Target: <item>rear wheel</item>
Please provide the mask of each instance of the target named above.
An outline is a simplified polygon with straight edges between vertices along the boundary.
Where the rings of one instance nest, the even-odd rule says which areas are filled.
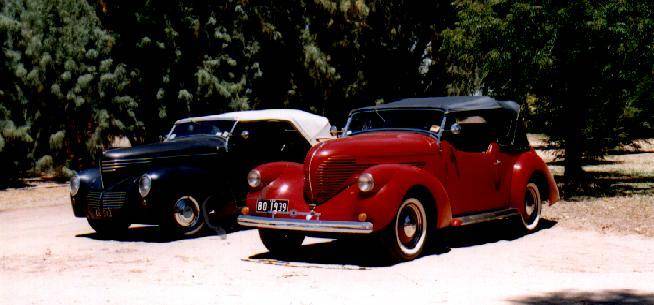
[[[389,256],[392,261],[409,261],[414,259],[422,253],[426,243],[428,230],[427,215],[423,204],[420,199],[411,197],[404,200],[400,206],[394,220],[382,234],[382,240]]]
[[[520,217],[520,223],[522,226],[522,228],[525,232],[530,233],[536,230],[538,226],[541,216],[542,203],[538,187],[535,183],[531,182],[526,185],[524,204],[524,210]]]
[[[259,229],[259,235],[262,242],[269,252],[275,255],[287,255],[292,253],[296,250],[300,248],[305,238],[304,234],[296,232],[291,231],[273,230]]]
[[[106,237],[118,237],[124,235],[127,231],[130,225],[127,221],[120,219],[94,219],[87,216],[87,221],[92,228],[101,236]]]
[[[177,198],[173,204],[172,207],[165,216],[164,223],[162,223],[162,230],[168,235],[183,237],[193,236],[202,230],[205,225],[205,221],[199,201],[195,197],[188,195],[182,195]]]

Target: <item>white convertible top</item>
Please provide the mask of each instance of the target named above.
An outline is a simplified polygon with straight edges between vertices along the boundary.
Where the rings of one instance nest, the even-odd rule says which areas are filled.
[[[296,128],[307,140],[312,145],[317,143],[322,139],[334,138],[330,134],[330,124],[327,118],[296,109],[267,109],[265,110],[258,110],[234,112],[230,112],[218,115],[212,115],[200,117],[190,117],[176,121],[176,124],[197,121],[227,120],[242,121],[262,121],[269,120],[288,121],[292,123]]]

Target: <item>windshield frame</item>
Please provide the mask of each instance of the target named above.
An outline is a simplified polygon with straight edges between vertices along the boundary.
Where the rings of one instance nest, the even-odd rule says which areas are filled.
[[[176,139],[185,138],[196,136],[208,136],[221,138],[228,139],[232,135],[235,128],[238,123],[238,120],[228,119],[215,119],[211,120],[194,120],[183,122],[173,124],[164,141],[165,142],[171,141]],[[227,136],[222,135],[210,134],[206,134],[202,133],[180,136],[176,136],[175,138],[171,138],[171,134],[172,135],[175,128],[178,124],[194,123],[209,122],[213,122],[216,121],[231,121],[232,125],[229,131]]]
[[[414,132],[428,135],[433,137],[439,140],[442,136],[443,128],[440,129],[438,133],[428,130],[421,129],[417,128],[380,128],[370,129],[353,132],[349,130],[352,120],[353,116],[360,113],[367,112],[373,112],[379,114],[380,112],[391,111],[397,111],[424,110],[440,112],[442,115],[441,124],[445,124],[449,112],[443,110],[443,109],[427,107],[404,107],[400,108],[372,109],[361,109],[353,110],[348,117],[346,124],[343,130],[342,136],[345,137],[360,134],[372,132],[383,131],[401,131]]]

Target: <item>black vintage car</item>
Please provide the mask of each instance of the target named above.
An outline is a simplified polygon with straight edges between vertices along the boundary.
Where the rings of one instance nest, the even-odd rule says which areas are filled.
[[[267,110],[236,112],[219,115],[189,118],[177,121],[163,142],[128,148],[112,149],[103,153],[99,168],[84,170],[71,179],[70,188],[72,206],[75,217],[85,217],[92,228],[101,235],[115,235],[125,231],[131,223],[158,224],[168,235],[189,236],[201,231],[205,226],[234,219],[247,191],[247,184],[243,179],[251,168],[270,161],[284,160],[301,162],[311,146],[321,140],[330,138],[330,124],[326,118],[297,110]]]

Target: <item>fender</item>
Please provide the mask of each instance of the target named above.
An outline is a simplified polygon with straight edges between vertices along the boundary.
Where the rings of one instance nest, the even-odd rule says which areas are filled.
[[[216,179],[219,175],[214,171],[209,168],[203,168],[196,166],[166,166],[162,167],[155,167],[143,173],[152,177],[152,191],[150,196],[154,196],[157,201],[166,200],[172,196],[177,196],[181,192],[191,192],[198,196],[203,196],[210,195],[210,192],[216,193],[220,193],[223,189],[227,187],[226,182],[222,179]]]
[[[82,197],[90,191],[95,191],[102,190],[102,182],[99,168],[90,168],[81,171],[77,174],[80,178],[80,188],[78,192],[75,196],[70,196],[71,200],[71,204],[73,211],[74,216],[83,218],[86,217],[86,200],[81,200]]]
[[[384,164],[370,167],[362,173],[371,173],[375,182],[375,186],[371,194],[361,193],[361,196],[371,196],[374,201],[386,203],[386,208],[391,208],[396,212],[402,200],[411,189],[415,187],[422,187],[428,191],[432,197],[437,215],[436,228],[442,228],[450,225],[452,218],[450,202],[449,197],[442,184],[437,178],[426,171],[415,166],[396,164]],[[382,217],[378,216],[376,225],[380,224],[384,226],[388,225],[396,213],[384,213],[391,216]]]
[[[523,202],[525,194],[525,188],[530,179],[536,178],[541,192],[548,192],[540,195],[546,196],[550,205],[560,200],[558,188],[549,169],[542,159],[532,150],[529,152],[522,154],[514,164],[511,180],[510,197],[510,206],[517,209],[521,213],[523,213],[524,207]]]
[[[290,177],[301,177],[299,184],[293,188],[298,189],[300,194],[302,193],[303,169],[303,165],[299,163],[282,161],[274,162],[263,164],[253,169],[259,171],[261,178],[261,182],[258,188],[249,188],[245,200],[246,204],[254,205],[261,196],[261,192],[270,184],[281,176]]]
[[[303,171],[303,165],[299,163],[291,162],[279,161],[281,162],[273,162],[264,164],[259,166],[254,169],[260,172],[261,178],[261,183],[259,187],[260,188],[267,185],[271,182],[276,179],[281,175],[287,173],[299,174],[302,175]]]
[[[102,184],[100,170],[97,168],[90,168],[81,171],[77,174],[80,178],[80,191],[97,190],[102,190]]]

